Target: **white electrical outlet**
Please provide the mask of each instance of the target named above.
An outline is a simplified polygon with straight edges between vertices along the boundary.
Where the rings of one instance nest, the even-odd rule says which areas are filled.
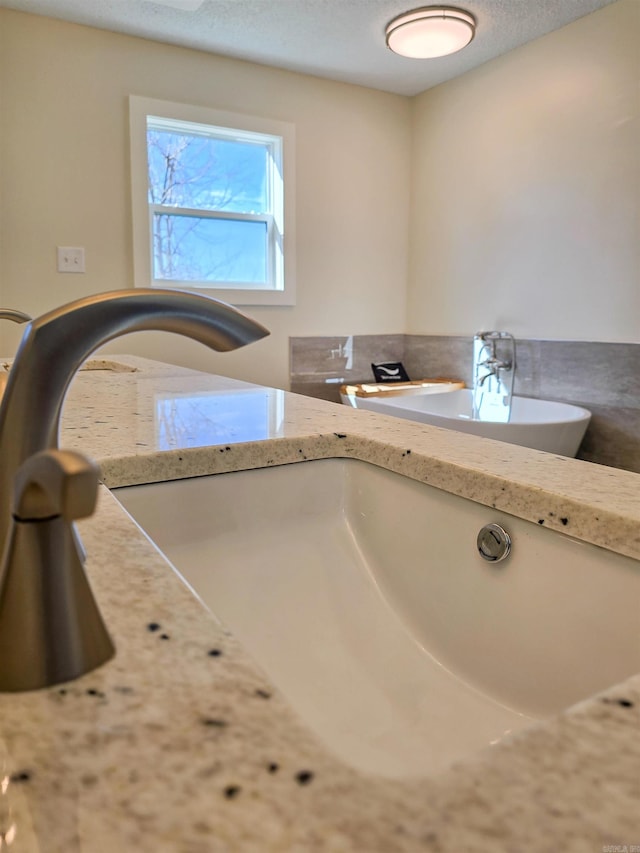
[[[85,273],[85,251],[83,247],[57,247],[57,271],[64,273]]]

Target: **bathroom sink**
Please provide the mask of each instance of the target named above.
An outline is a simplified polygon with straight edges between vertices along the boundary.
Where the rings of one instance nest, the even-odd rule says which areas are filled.
[[[83,371],[105,371],[123,373],[137,372],[138,368],[119,362],[110,359],[98,358],[92,358],[85,361],[78,370]],[[6,378],[12,366],[12,360],[6,360],[0,365],[1,369],[0,375],[5,377],[4,382],[6,385]]]
[[[637,605],[640,586],[640,563],[363,462],[331,459],[114,490],[114,494],[163,552],[194,592],[231,630],[306,723],[342,759],[358,769],[396,778],[423,775],[439,770],[640,671],[640,648],[637,641]],[[496,522],[513,537],[512,553],[502,562],[485,562],[475,544],[481,527]]]
[[[138,368],[119,362],[108,359],[95,358],[87,360],[80,368],[80,371],[106,371],[122,373],[125,372],[137,372]],[[0,363],[0,401],[2,400],[12,365],[12,360],[5,360]]]
[[[469,388],[440,394],[401,396],[390,398],[354,398],[356,407],[432,425],[469,433],[510,443],[567,456],[575,456],[589,424],[592,413],[581,407],[560,402],[513,396],[509,421],[504,422],[476,419],[473,414],[473,392]]]
[[[110,359],[96,358],[92,358],[84,362],[80,368],[80,371],[105,371],[123,373],[130,373],[137,372],[138,368],[119,362]]]

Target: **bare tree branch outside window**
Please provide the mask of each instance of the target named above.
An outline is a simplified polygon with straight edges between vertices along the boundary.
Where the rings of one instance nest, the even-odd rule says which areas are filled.
[[[147,135],[149,185],[149,203],[164,208],[153,212],[154,277],[158,279],[201,282],[265,282],[267,274],[267,222],[248,219],[247,215],[270,214],[267,161],[269,154],[267,145],[199,134],[180,133],[149,128]],[[198,211],[207,211],[208,215],[198,216]]]

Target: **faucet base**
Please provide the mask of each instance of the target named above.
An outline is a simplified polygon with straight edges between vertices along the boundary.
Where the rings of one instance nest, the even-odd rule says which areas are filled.
[[[14,520],[5,554],[0,582],[0,691],[8,692],[32,690],[70,680],[103,664],[114,655],[115,649],[100,614],[78,555],[72,526],[60,517],[49,520],[20,522]]]

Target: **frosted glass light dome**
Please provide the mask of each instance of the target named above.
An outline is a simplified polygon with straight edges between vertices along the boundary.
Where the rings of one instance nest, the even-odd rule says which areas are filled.
[[[475,19],[471,14],[461,10],[443,7],[425,7],[401,15],[392,20],[386,27],[386,43],[391,50],[403,56],[411,58],[433,58],[448,55],[464,48],[474,37],[476,24]]]

